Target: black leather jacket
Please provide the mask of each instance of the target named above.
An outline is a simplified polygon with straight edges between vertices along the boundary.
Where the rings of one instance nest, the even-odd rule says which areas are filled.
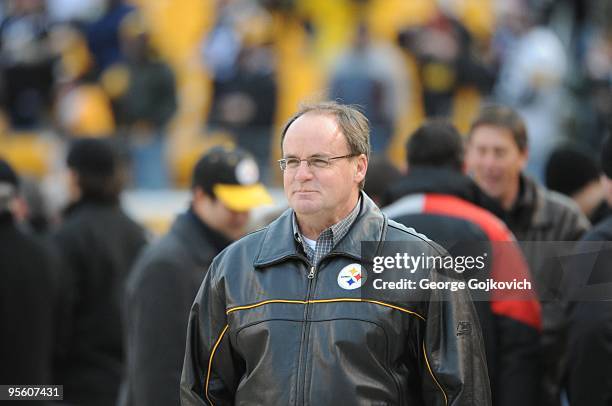
[[[387,219],[366,195],[362,194],[361,211],[348,233],[316,267],[312,267],[292,237],[292,210],[288,210],[270,225],[234,243],[216,257],[204,280],[191,311],[181,385],[182,406],[212,405],[490,405],[489,385],[481,334],[468,292],[431,291],[431,299],[417,301],[407,292],[394,302],[363,299],[359,289],[345,290],[338,285],[338,272],[346,266],[361,261],[361,241],[412,241],[410,254],[439,255],[438,247],[414,231]],[[475,326],[466,332],[458,327]]]

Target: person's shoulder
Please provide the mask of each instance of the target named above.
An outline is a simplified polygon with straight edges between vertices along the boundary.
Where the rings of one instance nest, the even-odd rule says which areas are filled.
[[[428,237],[423,234],[417,232],[414,228],[406,226],[389,218],[388,223],[388,231],[387,238],[392,237],[390,238],[396,237],[402,240],[412,240],[431,241]]]
[[[189,262],[190,257],[181,243],[174,234],[170,233],[163,236],[144,248],[136,260],[126,282],[126,289],[128,293],[138,291],[156,289],[162,284],[168,284],[175,285],[181,281],[188,280],[192,269],[195,265],[191,266]]]
[[[570,215],[579,217],[583,216],[582,212],[576,202],[569,197],[555,191],[540,187],[542,191],[544,198],[546,207],[550,210],[551,209],[555,210],[557,213],[561,212],[566,213]]]
[[[135,265],[135,268],[154,266],[159,263],[180,263],[184,257],[186,247],[178,240],[177,236],[170,232],[154,240],[143,249],[140,254]]]
[[[583,240],[588,241],[612,241],[612,215],[611,215],[595,225],[584,237]]]
[[[433,250],[438,254],[442,255],[445,254],[445,250],[440,246],[425,235],[418,232],[413,228],[404,225],[393,220],[389,219],[388,222],[388,229],[385,237],[385,241],[390,242],[406,242],[428,248]]]
[[[266,226],[253,231],[228,245],[218,256],[249,255],[255,256],[258,252],[260,246],[267,234],[270,230],[270,226]]]

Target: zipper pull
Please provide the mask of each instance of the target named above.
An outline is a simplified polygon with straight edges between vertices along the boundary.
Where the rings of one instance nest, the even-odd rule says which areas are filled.
[[[315,276],[315,266],[312,266],[309,273],[308,274],[308,279],[313,279]]]

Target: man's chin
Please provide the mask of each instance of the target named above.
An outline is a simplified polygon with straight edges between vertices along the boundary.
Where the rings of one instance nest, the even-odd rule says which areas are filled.
[[[502,197],[503,191],[499,189],[501,188],[496,187],[494,188],[483,188],[483,191],[491,198],[495,199],[499,199]]]
[[[302,200],[298,201],[294,201],[291,206],[298,216],[305,215],[305,216],[314,214],[320,211],[320,206],[314,202],[310,201],[305,201]]]

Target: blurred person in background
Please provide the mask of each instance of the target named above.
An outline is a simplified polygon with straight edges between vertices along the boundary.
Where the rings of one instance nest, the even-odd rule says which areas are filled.
[[[567,114],[564,110],[564,103],[567,99],[564,82],[569,62],[563,44],[555,32],[543,24],[544,10],[535,7],[526,0],[511,0],[500,4],[503,8],[493,40],[499,70],[493,96],[497,102],[515,108],[523,118],[530,136],[528,142],[529,155],[525,171],[541,183],[544,178],[544,165],[551,151],[564,133],[564,123]]]
[[[579,297],[571,305],[568,344],[568,362],[566,370],[566,386],[570,405],[609,406],[612,401],[612,300],[612,277],[610,273],[612,266],[612,216],[608,217],[598,224],[583,237],[576,250],[579,254],[589,253],[581,257],[578,275],[573,275],[578,282],[573,285],[588,289],[599,288],[599,290],[587,290]],[[601,180],[604,186],[606,199],[612,207],[612,137],[608,136],[604,141],[601,154],[603,174]]]
[[[602,174],[600,179],[603,186],[606,202],[609,208],[612,208],[612,135],[608,135],[602,143],[601,162]],[[605,219],[607,220],[612,214],[611,212]]]
[[[402,178],[402,173],[390,161],[385,155],[373,155],[369,162],[368,171],[366,175],[366,181],[364,187],[364,192],[380,207],[384,206],[387,190],[394,185]]]
[[[545,189],[524,173],[528,157],[528,135],[525,123],[516,111],[506,106],[488,105],[483,108],[472,124],[468,137],[466,160],[466,168],[476,182],[489,196],[499,200],[505,212],[505,221],[519,242],[539,242],[577,241],[590,226],[588,220],[571,199],[558,193]],[[547,260],[546,247],[553,249],[554,244],[542,245],[526,243],[521,245],[534,278],[542,305],[543,329],[541,354],[544,370],[541,405],[559,405],[559,384],[564,352],[564,326],[566,317],[563,300],[549,299],[558,297],[557,286],[558,274],[561,270],[551,266]]]
[[[123,61],[123,56],[121,50],[120,27],[123,20],[128,14],[134,10],[134,7],[130,5],[124,0],[102,0],[102,11],[97,19],[87,24],[85,28],[88,46],[93,56],[95,64],[95,72],[99,75],[112,65],[119,62]]]
[[[505,213],[505,220],[519,241],[576,241],[589,227],[589,223],[574,202],[559,193],[548,191],[523,173],[529,155],[527,128],[519,113],[508,106],[488,105],[483,108],[472,124],[468,137],[466,159],[466,169],[481,189],[491,197],[499,201]]]
[[[398,42],[400,46],[414,56],[418,62],[419,76],[421,82],[424,111],[427,117],[440,116],[452,115],[453,99],[456,91],[465,86],[473,86],[485,95],[489,93],[494,81],[493,71],[488,67],[479,53],[473,37],[463,24],[448,12],[442,8],[424,25],[399,31]]]
[[[612,2],[602,0],[590,2],[577,2],[582,8],[586,8],[587,18],[581,33],[576,39],[577,48],[576,57],[575,102],[573,108],[576,113],[576,141],[585,144],[594,150],[598,150],[606,134],[612,126]]]
[[[258,168],[252,156],[242,149],[227,149],[223,147],[214,147],[202,156],[194,168],[192,179],[192,201],[189,209],[177,217],[168,234],[146,249],[137,262],[127,282],[127,298],[125,307],[127,344],[127,371],[119,404],[136,406],[179,405],[179,386],[184,355],[189,311],[206,272],[214,257],[233,241],[244,235],[251,209],[273,202],[260,181]]]
[[[44,124],[51,105],[51,92],[53,84],[53,58],[48,37],[50,22],[46,12],[44,0],[12,0],[7,2],[8,6],[6,15],[0,24],[0,85],[2,90],[0,100],[10,119],[11,125],[18,129],[27,129],[38,128]]]
[[[557,146],[552,153],[546,165],[546,187],[572,198],[588,218],[592,224],[596,224],[611,213],[611,209],[605,200],[604,186],[600,180],[601,174],[598,161],[593,157],[591,152],[574,143]]]
[[[25,203],[25,207],[27,211],[25,223],[27,224],[27,228],[31,230],[34,233],[41,236],[46,235],[49,230],[51,220],[50,215],[47,198],[42,190],[41,185],[36,179],[29,177],[22,177],[20,187],[23,198]]]
[[[239,21],[238,17],[241,11],[248,14],[257,5],[249,1],[242,1],[220,0],[216,2],[216,10],[217,16],[214,25],[211,30],[201,43],[201,51],[204,64],[209,69],[214,80],[222,82],[230,79],[235,73],[239,52],[243,45],[243,40],[237,28]]]
[[[60,23],[81,22],[90,21],[98,17],[97,13],[99,13],[103,0],[46,0],[48,12],[50,17],[54,23]]]
[[[78,139],[70,146],[66,160],[69,172],[69,186],[71,203],[64,213],[63,223],[52,236],[62,258],[61,282],[62,312],[58,328],[60,334],[57,345],[58,356],[56,361],[54,375],[55,383],[64,385],[64,402],[69,404],[105,406],[115,404],[124,367],[123,331],[120,314],[120,309],[125,280],[137,256],[146,243],[145,231],[125,214],[119,205],[119,196],[122,189],[121,171],[115,152],[106,140],[94,139]]]
[[[226,131],[232,135],[236,144],[252,153],[261,169],[262,180],[268,183],[272,134],[277,105],[277,97],[278,87],[276,54],[272,43],[271,16],[263,9],[253,2],[246,1],[228,2],[223,1],[218,3],[220,16],[211,34],[204,43],[204,63],[211,69],[213,76],[213,86],[212,103],[208,119],[208,123],[212,129]]]
[[[426,235],[443,246],[454,256],[476,256],[488,253],[486,275],[464,274],[465,280],[475,277],[482,278],[492,278],[497,281],[528,280],[532,279],[525,259],[511,232],[501,220],[480,206],[485,202],[485,207],[490,204],[482,191],[463,172],[464,147],[462,137],[452,125],[445,120],[437,119],[425,123],[411,135],[406,145],[408,174],[392,186],[387,195],[392,204],[382,209],[391,218]],[[538,356],[541,324],[540,306],[535,291],[522,293],[493,291],[486,300],[479,298],[474,302],[479,318],[485,344],[492,397],[494,406],[539,405],[539,367]]]
[[[7,162],[0,158],[0,279],[0,323],[3,327],[0,336],[0,383],[4,385],[48,385],[53,383],[52,374],[52,365],[54,350],[54,340],[58,310],[58,286],[56,262],[51,252],[33,237],[25,233],[18,224],[25,219],[20,193],[20,181],[18,176]],[[22,404],[40,404],[36,402]]]
[[[150,42],[149,36],[143,15],[134,11],[126,15],[120,25],[121,48],[124,61],[113,65],[104,74],[104,78],[111,93],[113,108],[120,132],[125,133],[131,148],[134,183],[137,188],[164,188],[169,186],[169,176],[165,154],[167,128],[177,108],[175,77],[170,67],[156,56]]]
[[[116,133],[116,121],[108,91],[104,88],[105,80],[99,81],[95,74],[93,58],[87,46],[85,34],[78,24],[57,24],[52,31],[51,36],[58,57],[55,68],[56,92],[55,118],[58,131],[69,137],[105,137]],[[113,84],[117,82],[109,81]]]
[[[343,103],[361,106],[371,125],[371,137],[372,149],[374,153],[384,153],[393,134],[397,118],[401,113],[400,107],[405,105],[407,85],[402,73],[407,69],[400,55],[391,47],[385,44],[374,41],[365,22],[361,22],[357,26],[353,41],[349,48],[338,57],[332,70],[330,82],[329,98]]]

